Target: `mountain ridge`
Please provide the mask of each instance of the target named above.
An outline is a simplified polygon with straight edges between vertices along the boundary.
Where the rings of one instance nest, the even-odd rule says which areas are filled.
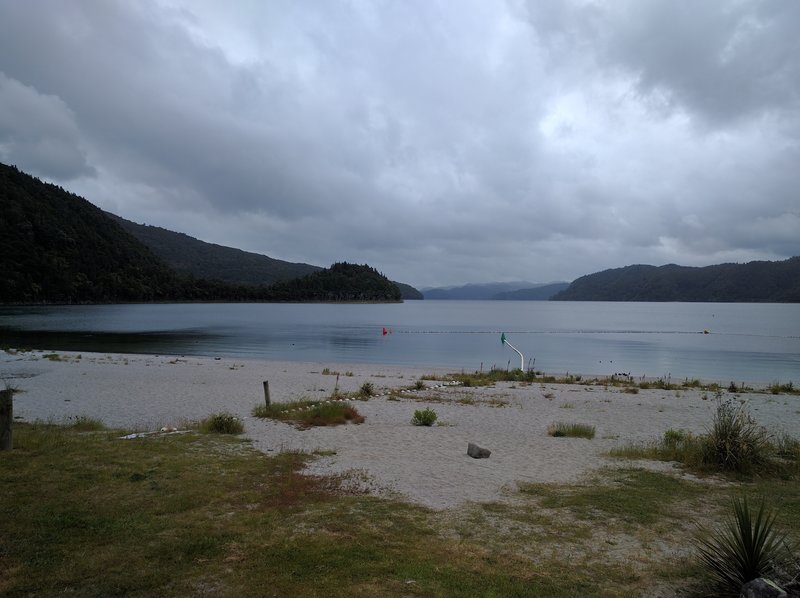
[[[742,264],[728,263],[699,267],[680,266],[675,264],[656,266],[637,264],[603,271],[583,276],[575,280],[568,288],[554,296],[552,300],[577,301],[645,301],[722,302],[800,302],[800,256],[780,261],[754,261]]]

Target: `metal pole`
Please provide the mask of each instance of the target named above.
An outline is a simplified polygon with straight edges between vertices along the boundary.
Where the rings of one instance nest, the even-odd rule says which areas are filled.
[[[507,345],[513,350],[520,356],[521,363],[520,370],[524,372],[524,358],[523,354],[503,337],[503,344]]]

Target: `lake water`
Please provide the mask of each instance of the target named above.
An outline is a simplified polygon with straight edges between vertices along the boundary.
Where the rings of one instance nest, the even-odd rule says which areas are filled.
[[[65,350],[218,356],[296,361],[375,363],[471,369],[520,366],[520,357],[500,341],[501,333],[525,355],[525,365],[548,373],[602,375],[623,372],[638,376],[684,378],[731,381],[800,383],[800,304],[621,303],[605,302],[411,301],[399,304],[167,304],[23,307],[0,307],[0,346]]]

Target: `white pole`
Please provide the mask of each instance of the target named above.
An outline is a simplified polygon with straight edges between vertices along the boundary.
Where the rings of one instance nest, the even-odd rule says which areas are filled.
[[[524,357],[522,353],[515,347],[509,342],[505,339],[504,333],[501,339],[503,343],[503,344],[507,345],[513,350],[520,356],[521,362],[520,370],[524,372]]]

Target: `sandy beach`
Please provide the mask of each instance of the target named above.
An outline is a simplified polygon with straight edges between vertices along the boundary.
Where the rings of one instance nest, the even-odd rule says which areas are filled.
[[[669,427],[703,433],[716,406],[714,395],[700,390],[640,390],[636,395],[605,385],[529,384],[500,383],[493,387],[442,386],[440,381],[425,381],[425,390],[390,397],[389,390],[410,388],[425,375],[445,380],[449,371],[377,365],[257,361],[188,357],[29,351],[0,353],[0,377],[22,391],[14,398],[14,414],[17,419],[65,421],[82,415],[102,420],[106,425],[136,431],[153,431],[165,426],[176,427],[224,410],[244,419],[246,436],[267,455],[286,450],[323,453],[309,464],[309,472],[320,475],[347,473],[350,480],[377,494],[395,496],[436,509],[455,507],[469,501],[512,500],[518,482],[546,482],[567,483],[584,479],[599,468],[621,463],[603,456],[614,446],[659,438]],[[357,391],[364,382],[372,382],[378,396],[354,404],[366,420],[363,424],[298,430],[290,424],[250,417],[252,408],[264,401],[262,381],[269,381],[272,402],[328,398],[337,384],[337,375],[323,372],[338,372],[339,391]],[[725,394],[746,402],[757,421],[775,431],[792,432],[800,418],[800,400],[795,396],[758,393]],[[597,428],[594,440],[548,437],[547,425],[559,421],[590,424]],[[437,411],[440,426],[416,427],[409,422],[415,410],[428,407]],[[489,459],[475,460],[465,454],[469,441],[493,451]],[[648,465],[669,468],[669,464]]]

